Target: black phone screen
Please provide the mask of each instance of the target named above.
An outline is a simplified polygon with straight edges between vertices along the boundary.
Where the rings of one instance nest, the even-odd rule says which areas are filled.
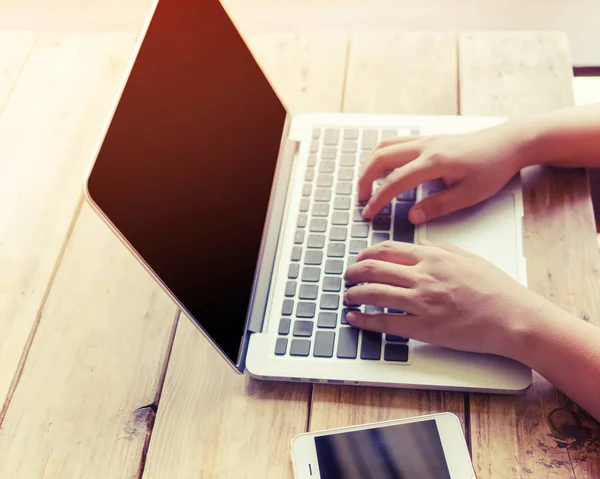
[[[314,437],[321,479],[451,479],[435,419],[416,422]]]

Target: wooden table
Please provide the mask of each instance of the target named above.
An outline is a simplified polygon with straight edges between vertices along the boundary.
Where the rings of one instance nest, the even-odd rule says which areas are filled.
[[[0,34],[0,478],[56,478],[291,478],[289,447],[292,436],[304,431],[449,410],[461,417],[479,478],[600,478],[600,427],[537,374],[527,393],[514,397],[369,388],[261,382],[235,375],[81,199],[81,181],[135,43],[134,35],[122,33],[51,33],[5,32]],[[563,34],[473,34],[413,33],[362,35],[258,35],[247,39],[269,77],[291,110],[490,115],[509,115],[567,106],[572,103],[570,58]],[[526,176],[526,242],[530,286],[585,320],[600,324],[600,264],[585,172],[533,168]]]

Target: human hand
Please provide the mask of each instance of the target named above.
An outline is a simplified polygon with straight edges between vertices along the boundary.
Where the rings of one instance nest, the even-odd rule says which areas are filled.
[[[452,246],[439,246],[428,243],[417,245],[388,241],[362,251],[357,258],[357,262],[348,268],[345,274],[346,284],[352,285],[345,294],[346,305],[371,305],[404,311],[407,315],[351,312],[347,315],[348,322],[358,328],[388,333],[460,350],[496,354],[515,358],[518,353],[517,344],[521,339],[520,332],[529,330],[528,319],[540,315],[529,314],[550,303],[518,283],[498,268],[482,258]]]
[[[425,199],[410,209],[409,220],[414,224],[420,224],[433,219],[476,204],[494,195],[524,166],[524,141],[519,128],[508,122],[501,125],[471,133],[417,138],[394,138],[385,140],[374,149],[359,179],[358,194],[359,200],[368,201],[362,215],[369,219],[374,216],[399,193],[416,187],[424,181],[442,179],[449,188]],[[382,183],[378,190],[371,196],[373,182],[384,175],[388,170],[393,170]]]

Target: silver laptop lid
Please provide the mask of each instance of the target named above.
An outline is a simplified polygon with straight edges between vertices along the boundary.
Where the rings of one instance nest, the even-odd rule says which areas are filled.
[[[263,235],[275,176],[283,173],[276,170],[286,121],[286,111],[218,0],[163,0],[157,5],[126,83],[87,183],[89,199],[170,294],[217,346],[228,360],[242,371],[250,306],[256,284],[262,284],[261,297],[266,297],[269,282],[256,281],[257,263],[273,261],[263,257]],[[275,255],[275,248],[268,248],[269,254]]]

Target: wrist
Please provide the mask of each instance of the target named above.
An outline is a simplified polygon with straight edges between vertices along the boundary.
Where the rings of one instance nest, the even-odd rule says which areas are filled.
[[[537,122],[531,120],[526,118],[518,118],[509,120],[500,126],[503,130],[511,146],[510,158],[513,168],[516,172],[526,167],[542,163],[544,159],[543,146],[543,141],[544,133]]]

